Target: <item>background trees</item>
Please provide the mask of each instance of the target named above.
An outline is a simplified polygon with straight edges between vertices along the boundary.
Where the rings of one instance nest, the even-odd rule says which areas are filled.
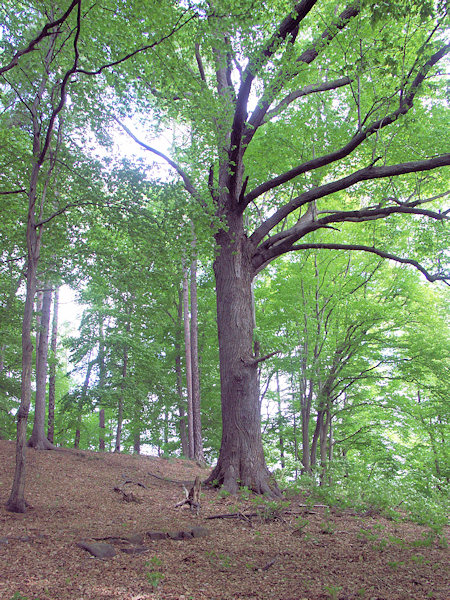
[[[70,392],[56,409],[56,440],[96,447],[105,436],[99,418],[106,415],[107,448],[138,450],[145,441],[162,452],[181,449],[199,459],[221,452],[210,480],[235,492],[241,484],[260,492],[278,493],[264,460],[260,416],[261,391],[270,402],[266,439],[277,439],[280,462],[325,483],[333,477],[329,465],[352,454],[366,464],[363,448],[373,444],[388,461],[377,420],[395,428],[398,409],[416,415],[401,422],[416,423],[429,446],[437,478],[443,474],[440,440],[445,440],[445,411],[435,398],[444,396],[439,361],[431,360],[445,342],[445,335],[424,360],[411,326],[427,301],[414,308],[413,296],[422,297],[422,286],[410,272],[381,265],[381,258],[418,269],[429,281],[445,280],[445,199],[448,193],[444,128],[447,111],[442,68],[449,47],[444,43],[445,8],[412,2],[382,10],[365,3],[340,6],[328,1],[255,6],[253,2],[181,3],[105,3],[88,8],[79,0],[61,8],[49,2],[32,4],[24,11],[2,8],[6,30],[3,36],[0,199],[5,206],[2,228],[2,344],[0,348],[5,431],[10,433],[18,382],[17,322],[20,303],[24,311],[20,460],[22,466],[33,361],[31,339],[35,286],[53,287],[65,282],[76,288],[85,308],[78,339],[71,342],[74,370]],[[198,286],[198,352],[202,410],[202,437],[192,421],[186,432],[187,401],[182,329],[182,267],[192,264],[190,317],[195,334],[196,282]],[[145,158],[118,160],[114,153],[119,129],[145,150]],[[9,502],[12,509],[24,510],[23,490]],[[218,371],[220,375],[222,423],[218,425]],[[378,415],[373,397],[393,419]],[[40,415],[40,446],[47,446]],[[22,232],[27,223],[27,246]]]

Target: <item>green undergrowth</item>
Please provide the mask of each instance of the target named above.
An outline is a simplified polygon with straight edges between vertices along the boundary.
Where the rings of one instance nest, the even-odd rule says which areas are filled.
[[[353,510],[358,513],[375,512],[389,519],[397,521],[410,520],[418,524],[427,526],[438,535],[442,533],[443,528],[448,524],[449,504],[449,485],[445,489],[441,482],[434,488],[429,488],[424,491],[418,490],[413,481],[407,478],[398,480],[372,480],[361,477],[346,477],[333,480],[333,476],[329,477],[326,483],[319,485],[314,477],[307,477],[303,476],[296,480],[290,480],[278,474],[279,485],[284,489],[287,498],[300,494],[306,504],[324,504],[330,507]]]

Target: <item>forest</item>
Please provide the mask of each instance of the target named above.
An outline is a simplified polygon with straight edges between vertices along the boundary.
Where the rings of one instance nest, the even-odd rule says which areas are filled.
[[[0,440],[15,440],[15,470],[5,502],[9,512],[27,511],[27,447],[51,451],[64,447],[101,452],[183,457],[211,467],[204,483],[228,494],[252,493],[280,500],[285,492],[307,490],[319,503],[403,513],[420,522],[442,527],[448,507],[449,463],[448,197],[449,185],[448,6],[441,0],[366,1],[310,0],[64,0],[10,0],[0,3]]]

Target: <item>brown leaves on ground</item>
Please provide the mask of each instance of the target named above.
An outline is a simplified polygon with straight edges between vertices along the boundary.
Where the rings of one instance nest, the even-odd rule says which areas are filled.
[[[199,517],[186,508],[174,508],[183,497],[183,486],[163,480],[193,481],[198,474],[205,480],[209,472],[188,461],[71,450],[52,452],[29,449],[27,453],[27,500],[32,506],[25,515],[8,513],[5,507],[13,477],[15,444],[0,440],[0,599],[5,600],[277,600],[368,600],[447,600],[446,576],[449,556],[437,538],[430,539],[426,528],[407,522],[396,523],[374,515],[367,516],[329,511],[323,507],[305,509],[301,498],[294,499],[286,512],[273,521],[257,517],[207,519],[208,516],[240,512],[255,513],[255,504],[230,497],[221,499],[216,490],[203,490]],[[145,551],[134,553],[119,551],[114,557],[98,560],[77,545],[78,541],[120,538],[142,538],[141,534],[152,531],[168,532],[190,530],[196,526],[207,527],[210,536],[181,540],[144,538]],[[122,486],[124,481],[136,482],[128,485],[140,502],[126,501],[113,489]],[[265,517],[276,516],[268,510]],[[150,472],[164,479],[150,476]]]

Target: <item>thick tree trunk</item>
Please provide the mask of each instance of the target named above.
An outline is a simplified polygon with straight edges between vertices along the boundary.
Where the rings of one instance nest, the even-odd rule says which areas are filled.
[[[37,337],[39,341],[37,352],[36,394],[33,430],[28,445],[37,449],[54,449],[53,445],[47,438],[45,434],[46,394],[48,355],[49,331],[52,290],[47,286],[43,293],[42,310],[39,331]]]
[[[272,495],[279,495],[279,490],[266,465],[262,446],[258,375],[258,366],[252,352],[254,322],[251,287],[253,272],[251,261],[251,248],[242,227],[242,219],[239,219],[235,227],[231,222],[228,231],[221,230],[216,236],[219,252],[214,264],[216,282],[222,413],[222,441],[218,462],[206,483],[221,485],[231,493],[236,493],[240,486],[246,486],[258,493],[266,493]]]
[[[57,345],[58,323],[59,288],[56,288],[54,294],[53,309],[52,332],[51,339],[52,361],[49,370],[49,390],[48,413],[47,439],[53,444],[54,440],[54,417],[56,394],[56,357]]]

